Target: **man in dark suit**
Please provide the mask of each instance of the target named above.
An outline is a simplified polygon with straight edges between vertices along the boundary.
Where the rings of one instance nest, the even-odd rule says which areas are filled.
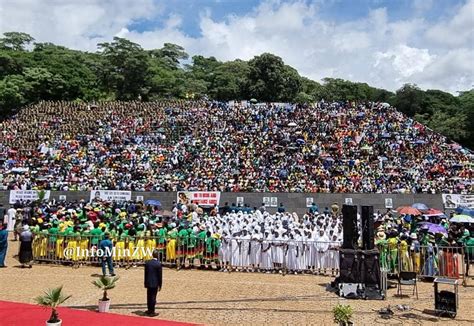
[[[152,254],[153,259],[149,260],[145,263],[145,270],[144,285],[147,290],[147,309],[146,314],[153,317],[158,315],[158,313],[155,313],[156,298],[157,294],[162,288],[162,266],[158,259],[159,255],[159,251],[155,249]]]

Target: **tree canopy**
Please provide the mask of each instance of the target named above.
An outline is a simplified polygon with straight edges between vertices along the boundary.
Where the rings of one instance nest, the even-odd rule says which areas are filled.
[[[474,90],[462,92],[457,96],[438,90],[422,90],[415,85],[406,84],[394,93],[386,90],[373,87],[365,83],[354,82],[337,78],[325,78],[320,83],[299,75],[295,69],[285,64],[281,57],[265,52],[248,61],[238,60],[222,62],[213,57],[195,55],[190,59],[184,48],[176,44],[166,43],[159,49],[145,50],[138,44],[123,38],[115,37],[112,41],[98,44],[98,50],[93,53],[74,50],[48,43],[34,43],[34,38],[23,32],[6,32],[0,39],[0,116],[4,118],[23,105],[44,100],[92,101],[97,100],[155,100],[163,98],[208,98],[218,100],[246,100],[254,98],[260,101],[294,102],[302,104],[314,102],[323,99],[329,101],[360,100],[387,102],[395,106],[404,113],[470,148],[474,148]]]

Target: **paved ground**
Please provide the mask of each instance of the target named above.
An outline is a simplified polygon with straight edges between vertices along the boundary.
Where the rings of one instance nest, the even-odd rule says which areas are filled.
[[[278,275],[247,273],[224,273],[209,271],[187,270],[177,271],[165,268],[164,275],[164,287],[158,298],[158,310],[162,319],[191,322],[213,325],[258,325],[262,324],[281,325],[333,325],[331,309],[338,303],[350,304],[355,309],[354,320],[356,325],[384,324],[389,325],[418,325],[422,324],[451,325],[474,325],[474,280],[469,287],[460,287],[460,311],[454,321],[446,318],[439,318],[427,312],[434,308],[433,287],[432,283],[419,283],[419,299],[394,297],[396,289],[389,289],[388,300],[381,301],[348,300],[340,299],[334,294],[326,291],[326,286],[333,278],[307,275]],[[97,301],[101,294],[91,283],[101,270],[95,267],[82,267],[75,269],[66,266],[36,265],[31,269],[20,269],[16,260],[12,256],[17,252],[18,242],[9,242],[7,262],[8,268],[0,269],[0,299],[5,300],[32,303],[34,297],[38,295],[45,289],[63,284],[65,292],[74,296],[67,302],[68,306],[83,309],[96,309]],[[133,268],[128,270],[118,268],[117,273],[121,278],[116,289],[111,290],[109,294],[112,300],[111,312],[140,315],[146,308],[146,293],[143,287],[143,268]],[[395,317],[389,320],[380,319],[375,311],[389,304],[395,309]],[[412,309],[408,311],[397,311],[395,305],[399,304],[409,305]]]

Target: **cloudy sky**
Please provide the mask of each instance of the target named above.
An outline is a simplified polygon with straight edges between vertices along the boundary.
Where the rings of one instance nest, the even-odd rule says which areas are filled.
[[[114,35],[128,38],[148,49],[161,47],[164,42],[172,42],[183,46],[191,54],[211,55],[221,60],[240,58],[246,60],[264,52],[270,52],[280,56],[303,75],[316,80],[326,77],[335,77],[368,83],[374,86],[395,90],[405,83],[417,83],[422,89],[436,88],[454,93],[474,87],[474,0],[315,0],[311,1],[241,0],[0,0],[0,32],[13,31],[27,32],[41,42],[51,42],[82,50],[95,51],[97,42],[110,41]]]

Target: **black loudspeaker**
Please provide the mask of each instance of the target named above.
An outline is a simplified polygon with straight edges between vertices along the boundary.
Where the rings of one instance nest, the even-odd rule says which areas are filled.
[[[358,250],[348,249],[342,249],[341,247],[339,256],[340,262],[340,274],[338,282],[341,283],[362,283],[362,280],[360,270],[360,258]]]
[[[343,212],[343,240],[342,249],[357,249],[358,247],[357,243],[359,237],[357,223],[357,206],[349,205],[343,205],[342,214]]]
[[[363,241],[362,248],[365,250],[370,250],[374,249],[374,223],[373,206],[361,206],[362,233],[362,243]]]
[[[364,250],[360,251],[360,273],[362,276],[361,282],[368,286],[373,286],[379,288],[380,286],[381,275],[379,259],[379,252],[377,248],[372,250]]]
[[[446,291],[441,291],[435,295],[435,308],[437,311],[455,316],[457,311],[457,307],[456,296],[454,292]]]

